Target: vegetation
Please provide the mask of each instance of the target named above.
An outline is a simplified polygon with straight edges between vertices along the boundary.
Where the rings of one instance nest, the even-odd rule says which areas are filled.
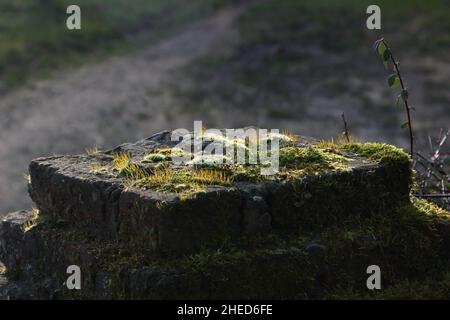
[[[7,0],[0,0],[0,41],[2,45],[0,49],[0,72],[4,86],[14,86],[22,83],[38,73],[42,74],[63,66],[77,64],[131,49],[135,45],[129,41],[130,36],[141,35],[153,40],[181,25],[196,18],[212,11],[225,2],[222,0],[195,0],[187,2],[178,0],[136,0],[132,1],[120,0],[79,0],[76,4],[80,6],[82,14],[82,32],[68,31],[65,24],[67,19],[66,8],[74,2],[67,0],[24,0],[12,2]]]
[[[322,48],[333,50],[344,49],[349,46],[358,46],[369,35],[363,31],[361,16],[366,12],[366,8],[373,3],[368,0],[359,1],[351,0],[336,1],[330,0],[309,0],[303,1],[289,0],[281,2],[274,0],[270,0],[259,3],[241,19],[240,30],[249,43],[271,42],[284,43],[290,40],[295,42],[301,38],[320,44]],[[421,32],[420,37],[432,41],[425,43],[418,41],[417,34],[409,34],[401,32],[401,46],[408,45],[427,54],[433,54],[433,49],[449,46],[450,23],[448,21],[449,14],[445,3],[438,0],[432,0],[426,3],[420,0],[409,1],[405,0],[397,1],[395,5],[386,0],[376,1],[382,10],[383,18],[383,29],[388,30],[405,30],[412,21],[418,24],[417,29]],[[314,26],[307,31],[303,31],[300,29],[309,25]],[[272,28],[263,28],[263,23]]]
[[[440,135],[436,140],[429,135],[429,155],[423,154],[421,152],[417,152],[414,161],[414,168],[416,172],[417,182],[413,191],[415,196],[422,198],[426,198],[431,200],[443,207],[450,209],[450,195],[448,191],[450,188],[450,153],[448,149],[448,139],[450,136],[450,128],[447,132],[441,131]]]
[[[362,144],[358,143],[350,143],[348,144],[344,144],[338,147],[341,149],[360,156],[368,158],[383,165],[410,164],[412,159],[401,149],[397,147],[388,144],[382,143],[366,143]]]
[[[153,188],[158,191],[175,192],[180,193],[184,191],[193,191],[195,192],[204,191],[206,186],[214,185],[229,186],[231,185],[231,178],[221,171],[204,169],[188,170],[176,170],[169,167],[161,169],[156,169],[154,173],[142,179],[136,179],[135,186],[141,186],[145,188]]]
[[[410,153],[411,157],[414,157],[414,138],[412,126],[411,112],[411,108],[408,101],[409,97],[409,93],[405,85],[404,81],[400,72],[399,63],[395,58],[390,48],[384,38],[382,38],[374,42],[374,49],[379,53],[382,58],[387,69],[388,65],[388,61],[390,61],[394,67],[394,73],[388,77],[388,84],[391,89],[395,89],[401,86],[401,92],[398,96],[397,101],[397,105],[400,99],[404,102],[405,106],[405,111],[407,115],[407,121],[401,125],[403,127],[407,126],[409,130]]]
[[[314,173],[326,170],[339,169],[346,168],[346,165],[351,159],[345,157],[329,151],[325,149],[321,149],[312,145],[311,147],[287,147],[280,149],[280,167],[288,169],[299,169],[307,173]]]
[[[298,146],[299,136],[291,135],[280,135],[279,164],[279,172],[272,176],[261,175],[261,169],[266,165],[259,162],[255,164],[228,164],[225,156],[219,155],[188,154],[177,148],[161,148],[152,150],[142,157],[132,158],[130,154],[124,153],[115,154],[111,163],[97,163],[92,165],[91,172],[100,175],[116,176],[122,179],[125,186],[159,191],[179,193],[181,197],[206,190],[208,186],[231,186],[236,182],[244,181],[253,182],[261,182],[273,180],[286,180],[297,179],[307,175],[317,175],[329,171],[350,171],[352,161],[357,157],[363,157],[393,170],[399,170],[403,176],[403,169],[409,167],[411,160],[401,149],[387,144],[379,143],[361,143],[353,142],[347,143],[342,139],[336,143],[332,141],[323,141],[307,146]],[[245,147],[247,161],[251,151],[245,143],[234,140],[227,142],[225,137],[221,142],[225,147],[231,145]],[[172,161],[173,155],[180,156],[189,156],[183,166],[173,166]],[[210,141],[218,141],[210,138]]]

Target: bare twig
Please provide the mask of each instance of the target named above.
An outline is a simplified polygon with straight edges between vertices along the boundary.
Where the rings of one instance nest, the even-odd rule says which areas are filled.
[[[445,143],[447,139],[450,135],[450,128],[446,133],[441,139],[439,144],[432,157],[432,161],[439,158],[441,149]]]
[[[345,114],[343,111],[342,116],[342,117],[344,125],[344,133],[343,131],[345,138],[346,136],[347,143],[350,143],[350,136],[347,123],[345,116]]]
[[[449,177],[447,159],[447,150],[444,150],[444,146],[447,141],[449,141],[450,129],[446,131],[440,130],[439,139],[435,140],[430,136],[428,138],[430,149],[430,155],[428,158],[419,152],[415,152],[414,167],[418,174],[418,180],[419,184],[413,196],[420,198],[429,199],[445,207],[450,208],[450,193],[447,186],[450,181]]]

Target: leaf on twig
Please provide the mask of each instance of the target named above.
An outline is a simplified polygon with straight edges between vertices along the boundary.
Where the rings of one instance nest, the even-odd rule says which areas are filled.
[[[407,120],[406,122],[405,122],[401,124],[401,128],[403,129],[407,127],[409,123]]]
[[[376,40],[373,44],[373,50],[376,51],[378,50],[378,46],[379,46],[382,40],[380,39]]]
[[[391,56],[390,50],[386,48],[383,53],[382,55],[383,59],[383,61],[388,61]]]
[[[380,55],[380,56],[384,57],[383,56],[387,48],[382,40],[380,40],[380,42],[377,47],[377,51]]]
[[[394,89],[400,86],[400,80],[397,74],[391,74],[388,78],[388,84],[391,89]]]

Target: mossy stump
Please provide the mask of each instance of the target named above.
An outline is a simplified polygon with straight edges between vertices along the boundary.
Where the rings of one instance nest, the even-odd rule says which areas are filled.
[[[349,144],[337,145],[303,137],[287,138],[280,144],[280,173],[270,177],[260,176],[255,167],[216,165],[206,168],[171,166],[169,151],[175,147],[167,131],[134,143],[127,143],[106,152],[97,151],[75,156],[55,156],[33,160],[30,166],[30,194],[37,207],[34,211],[24,211],[3,215],[0,225],[0,257],[12,282],[0,289],[0,297],[63,298],[210,299],[266,298],[283,299],[304,299],[377,296],[367,292],[365,267],[378,263],[385,273],[384,283],[391,287],[423,281],[432,269],[435,276],[445,279],[448,266],[450,230],[449,213],[424,202],[411,202],[409,195],[411,176],[409,157],[397,148],[382,144]],[[67,278],[66,268],[70,265],[78,265],[82,271],[82,290],[69,290],[62,284]],[[412,262],[406,269],[403,263],[405,258]],[[446,296],[446,291],[439,287],[439,296]]]
[[[388,167],[366,158],[345,152],[346,165],[338,169],[323,167],[314,168],[314,171],[300,174],[293,170],[280,173],[292,176],[256,181],[236,180],[226,186],[208,185],[200,192],[193,192],[186,197],[176,192],[161,192],[156,189],[137,186],[124,187],[126,178],[107,170],[114,160],[114,153],[127,153],[133,165],[138,165],[151,173],[156,163],[144,163],[145,156],[172,147],[168,135],[163,133],[133,144],[126,144],[110,152],[75,156],[57,156],[33,160],[30,165],[30,194],[42,217],[54,222],[65,223],[71,226],[85,229],[102,238],[128,242],[166,254],[192,253],[207,247],[214,248],[224,241],[236,239],[245,234],[277,231],[296,232],[313,223],[332,224],[334,219],[341,219],[345,216],[362,215],[370,210],[380,210],[384,207],[408,198],[410,174],[407,162],[400,162]],[[298,148],[310,148],[310,139],[300,139],[292,144]],[[92,170],[97,166],[104,168],[103,173]]]

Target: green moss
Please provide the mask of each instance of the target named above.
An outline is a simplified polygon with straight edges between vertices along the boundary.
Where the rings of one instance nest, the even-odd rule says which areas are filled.
[[[263,182],[275,178],[270,176],[261,175],[262,166],[260,165],[250,165],[246,166],[242,165],[238,165],[231,168],[231,173],[233,177],[233,181],[237,181],[258,182]]]
[[[163,154],[159,153],[153,153],[146,155],[143,160],[144,163],[149,162],[160,162],[166,160],[167,157]]]
[[[359,156],[365,157],[377,162],[383,165],[390,166],[405,164],[410,164],[411,160],[409,156],[401,149],[397,147],[388,144],[382,143],[352,143],[350,144],[344,144],[338,147],[341,149]]]
[[[0,48],[0,73],[2,80],[2,85],[15,86],[21,84],[33,77],[41,77],[47,75],[55,69],[96,61],[115,54],[121,54],[139,48],[134,44],[142,41],[129,41],[129,35],[139,36],[139,40],[149,43],[168,35],[184,24],[216,11],[218,7],[226,3],[222,0],[193,0],[188,3],[180,0],[135,0],[131,2],[122,0],[111,0],[107,2],[100,0],[80,0],[76,3],[83,10],[82,21],[82,32],[76,31],[69,32],[61,23],[65,23],[66,9],[73,2],[66,0],[56,0],[46,1],[28,0],[12,3],[5,0],[1,0],[0,5],[2,9],[0,13],[1,29],[0,40],[2,44]],[[148,20],[153,21],[151,29],[145,27]]]
[[[314,173],[320,171],[336,169],[342,169],[346,167],[345,164],[352,160],[350,159],[332,152],[330,152],[325,149],[318,148],[313,146],[308,147],[289,147],[281,148],[279,152],[279,162],[281,167],[285,169],[299,169],[307,173]]]
[[[129,155],[125,154],[116,155],[112,166],[121,174],[128,178],[128,185],[154,188],[159,191],[164,191],[181,193],[187,191],[204,191],[207,185],[223,185],[228,186],[234,181],[243,181],[260,182],[275,179],[286,179],[306,175],[313,175],[327,171],[346,171],[350,170],[348,163],[354,160],[343,155],[341,151],[367,158],[390,168],[398,168],[402,169],[402,165],[410,163],[410,159],[401,149],[387,144],[373,143],[355,143],[339,145],[319,143],[320,144],[307,147],[285,146],[280,148],[279,153],[280,174],[270,177],[261,175],[262,164],[231,165],[226,163],[226,157],[218,156],[194,157],[188,164],[193,166],[184,170],[171,170],[169,162],[174,154],[178,156],[186,156],[181,150],[174,150],[170,148],[157,149],[144,157],[143,163],[150,162],[161,162],[163,166],[150,175],[146,174],[140,167],[133,163]],[[198,168],[207,168],[219,178],[216,179],[203,179],[197,175]],[[212,160],[217,163],[208,163]]]
[[[214,185],[225,186],[231,186],[231,179],[223,172],[215,170],[201,169],[195,169],[191,170],[185,169],[175,169],[168,167],[162,169],[158,169],[143,179],[141,179],[136,182],[136,186],[147,188],[152,188],[158,191],[173,192],[180,193],[185,192],[196,191],[194,192],[204,191],[206,186]]]

